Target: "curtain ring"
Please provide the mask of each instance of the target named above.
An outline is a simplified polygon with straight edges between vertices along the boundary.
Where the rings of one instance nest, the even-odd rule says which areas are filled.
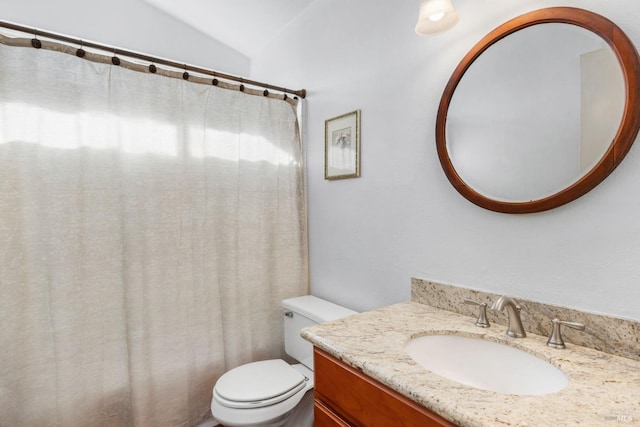
[[[120,65],[121,62],[120,59],[116,56],[117,54],[115,46],[113,49],[113,53],[114,55],[111,59],[112,64],[117,66]]]
[[[40,49],[42,46],[41,40],[37,39],[37,31],[38,30],[34,29],[34,37],[31,41],[31,44],[33,48]]]
[[[86,52],[83,48],[83,42],[81,39],[80,44],[80,49],[79,47],[76,51],[76,56],[80,58],[84,58],[86,54]]]
[[[187,71],[187,66],[188,65],[184,64],[184,70],[185,70],[182,76],[184,80],[188,80],[189,78],[189,73]]]
[[[217,86],[218,86],[219,82],[220,81],[216,78],[216,74],[214,70],[213,74],[212,85]]]
[[[263,92],[263,96],[267,97],[269,94],[269,92],[266,88]]]
[[[243,78],[240,79],[241,85],[240,83],[239,89],[242,93],[243,91],[244,93],[245,87],[243,83]]]
[[[157,72],[157,68],[153,63],[151,64],[150,64],[148,68],[150,73],[156,74],[155,73]]]
[[[283,97],[283,101],[284,99],[286,101],[288,98],[287,94],[285,93]]]

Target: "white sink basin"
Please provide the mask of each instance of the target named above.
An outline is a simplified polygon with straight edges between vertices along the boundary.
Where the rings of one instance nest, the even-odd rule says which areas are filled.
[[[446,378],[476,388],[508,394],[525,395],[542,395],[561,391],[568,383],[568,379],[562,371],[549,363],[526,352],[510,346],[477,338],[455,335],[430,335],[416,338],[406,343],[405,350],[413,360],[428,370]]]

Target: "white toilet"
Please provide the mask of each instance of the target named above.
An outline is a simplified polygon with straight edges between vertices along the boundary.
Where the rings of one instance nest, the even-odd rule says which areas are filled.
[[[313,427],[312,410],[312,400],[310,395],[299,405],[305,394],[313,388],[313,346],[299,335],[302,328],[356,314],[356,312],[310,295],[282,300],[284,312],[284,337],[286,353],[301,363],[290,365],[281,359],[277,359],[254,362],[239,366],[223,374],[214,386],[211,410],[213,417],[225,426],[255,426],[274,427],[283,425],[298,412],[304,412],[308,415],[299,415],[295,426]]]

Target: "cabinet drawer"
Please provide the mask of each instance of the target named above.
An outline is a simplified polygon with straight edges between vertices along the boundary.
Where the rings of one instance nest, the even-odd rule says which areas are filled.
[[[314,427],[350,427],[350,425],[342,419],[330,409],[325,406],[323,403],[315,399],[314,404]]]
[[[410,426],[443,426],[456,427],[452,423],[347,365],[321,350],[314,348],[314,368],[316,408],[327,409],[351,425],[367,427]],[[327,416],[321,410],[317,410],[321,417]],[[345,424],[317,424],[330,426]]]

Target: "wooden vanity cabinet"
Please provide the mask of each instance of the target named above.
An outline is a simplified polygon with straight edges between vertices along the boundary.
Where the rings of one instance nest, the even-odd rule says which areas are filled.
[[[438,426],[445,426],[456,427],[452,423],[358,371],[318,348],[314,348],[314,376],[315,380],[314,409],[315,427],[341,427],[360,426],[364,427],[415,426],[425,427]]]

